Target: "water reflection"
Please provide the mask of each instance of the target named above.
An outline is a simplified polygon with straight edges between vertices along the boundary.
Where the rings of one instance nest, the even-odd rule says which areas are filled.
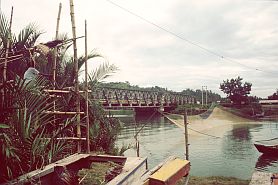
[[[231,136],[230,134],[231,138],[230,136],[229,139],[236,140],[242,140],[249,141],[251,139],[250,128],[249,126],[245,126],[239,125],[241,126],[237,125],[233,125],[233,129],[231,131]]]
[[[275,169],[277,170],[272,172],[277,172],[278,170],[278,156],[271,156],[263,154],[259,157],[255,167],[258,171],[268,171],[268,169],[277,168]]]

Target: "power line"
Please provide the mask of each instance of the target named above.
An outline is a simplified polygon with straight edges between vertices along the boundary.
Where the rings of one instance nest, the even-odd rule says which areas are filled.
[[[200,45],[178,34],[171,31],[166,28],[159,25],[137,14],[122,6],[110,0],[106,0],[106,1],[115,6],[121,9],[138,18],[149,24],[150,24],[158,28],[159,29],[164,31],[184,41],[201,49],[206,52],[218,57],[222,59],[230,62],[235,63],[242,66],[243,67],[266,73],[277,75],[278,74],[274,73],[262,70],[258,68],[252,67],[241,63],[235,60],[228,57],[226,57],[220,54],[219,53],[206,48],[206,47]]]

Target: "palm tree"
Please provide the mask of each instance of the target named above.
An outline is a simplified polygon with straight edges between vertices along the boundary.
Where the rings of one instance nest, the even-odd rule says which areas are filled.
[[[58,127],[53,124],[53,116],[45,114],[45,111],[53,110],[53,99],[46,93],[42,89],[49,86],[49,82],[43,77],[39,77],[27,84],[18,75],[15,81],[9,84],[6,88],[12,106],[8,114],[1,114],[1,117],[4,117],[0,128],[1,132],[0,139],[0,144],[2,148],[0,155],[0,161],[2,161],[0,168],[1,171],[0,182],[6,181],[24,173],[34,170],[59,159],[65,156],[65,152],[70,150],[71,145],[67,144],[63,141],[58,141],[53,138],[61,137],[72,129],[75,121],[75,117],[62,120],[63,127]]]
[[[10,42],[11,42],[10,48],[8,48],[9,56],[22,56],[14,60],[8,63],[8,69],[14,73],[15,73],[21,77],[23,77],[23,75],[27,68],[28,64],[30,61],[30,55],[34,51],[30,50],[26,50],[26,48],[30,48],[34,47],[37,40],[42,33],[42,32],[38,30],[37,26],[32,23],[25,26],[19,33],[17,37],[14,33],[11,33],[11,38]],[[5,57],[5,53],[7,48],[9,29],[10,24],[4,14],[0,14],[0,57],[3,58]],[[14,79],[14,78],[11,73],[8,78],[9,79]],[[2,60],[0,66],[2,72],[3,63]]]
[[[12,83],[4,84],[0,84],[0,123],[0,162],[4,161],[0,166],[0,183],[16,177],[22,174],[41,167],[72,153],[75,146],[72,144],[55,140],[56,137],[61,137],[71,135],[75,133],[75,127],[76,117],[62,117],[54,119],[54,115],[45,114],[45,111],[53,110],[53,102],[56,102],[56,110],[73,111],[75,94],[70,94],[62,97],[62,99],[53,99],[42,89],[49,88],[54,88],[50,81],[40,75],[34,80],[29,83],[25,83],[23,76],[30,60],[36,60],[38,69],[44,73],[51,74],[53,66],[54,52],[52,48],[47,55],[40,54],[35,56],[33,51],[25,48],[34,48],[37,39],[43,33],[36,31],[37,27],[33,24],[29,24],[20,33],[17,37],[13,33],[11,44],[9,51],[9,55],[21,55],[21,57],[13,61],[8,63],[8,79],[13,79]],[[92,124],[90,129],[91,137],[91,145],[94,150],[103,150],[106,152],[112,151],[119,127],[119,122],[116,118],[107,117],[105,112],[99,103],[91,99],[89,116]],[[56,88],[62,88],[66,86],[72,86],[74,82],[73,61],[66,53],[71,44],[65,44],[60,47],[60,52],[57,58],[57,84]],[[114,65],[104,64],[97,70],[90,75],[90,80],[91,88],[97,87],[97,82],[107,77],[117,69]],[[0,14],[0,57],[4,59],[7,46],[7,39],[9,24],[5,16]],[[79,71],[85,61],[85,57],[79,57]],[[81,111],[85,110],[85,99],[81,95]],[[99,53],[93,52],[87,58],[101,57]],[[68,40],[65,34],[60,40]],[[2,72],[3,63],[1,61],[0,68]],[[58,121],[62,126],[56,124]],[[86,131],[82,128],[82,132]]]

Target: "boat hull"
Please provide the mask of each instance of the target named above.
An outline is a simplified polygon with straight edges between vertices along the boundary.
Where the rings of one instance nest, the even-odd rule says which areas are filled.
[[[277,144],[276,146],[267,146],[260,144],[256,144],[258,143],[254,144],[258,151],[264,154],[271,155],[278,155],[278,148]]]

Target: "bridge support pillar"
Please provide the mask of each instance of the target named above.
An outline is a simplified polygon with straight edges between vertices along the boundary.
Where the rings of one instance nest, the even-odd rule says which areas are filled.
[[[164,107],[164,112],[169,112],[175,109],[177,107],[173,106],[168,106],[170,107]]]
[[[146,107],[138,107],[134,108],[134,110],[136,116],[140,115],[139,116],[141,115],[146,116],[150,115],[149,116],[151,115],[159,109],[160,108]]]

